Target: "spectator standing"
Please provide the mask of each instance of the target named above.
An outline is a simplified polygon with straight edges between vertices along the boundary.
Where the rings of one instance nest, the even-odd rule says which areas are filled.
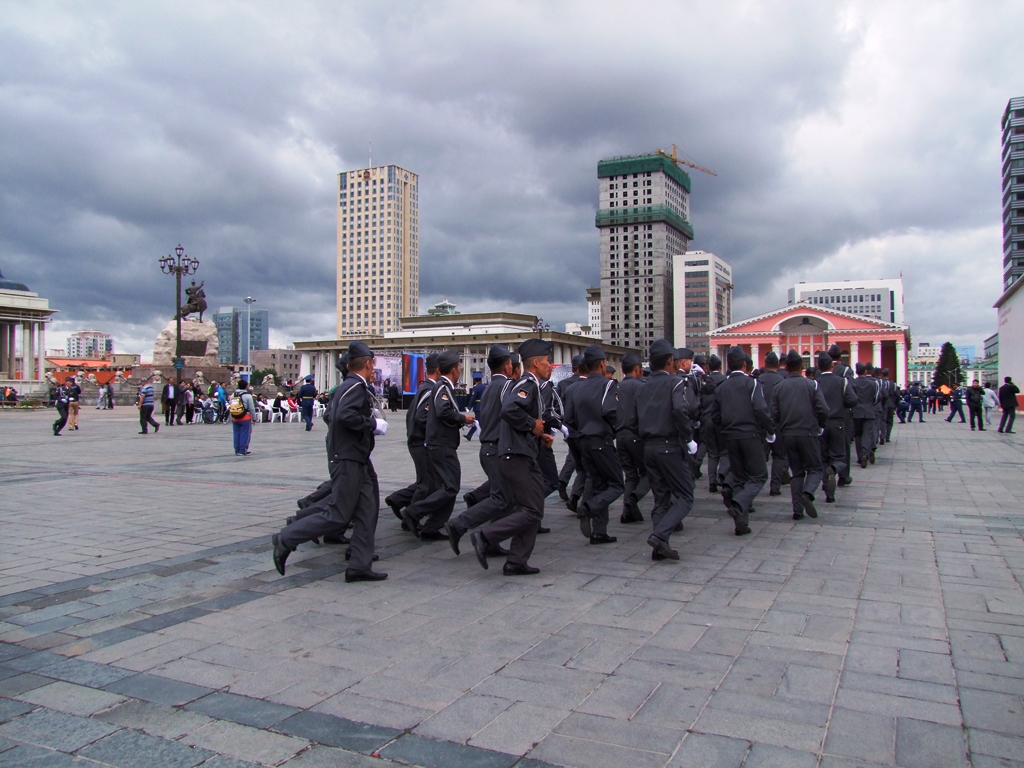
[[[155,390],[149,378],[142,380],[137,401],[137,406],[139,410],[140,424],[140,434],[148,434],[148,427],[152,426],[156,434],[159,430],[159,423],[152,418],[152,414],[154,409],[155,395]]]
[[[249,448],[253,421],[256,417],[255,404],[252,395],[248,392],[249,383],[243,380],[239,384],[238,388],[233,394],[228,407],[233,429],[233,443],[235,455],[240,456],[250,455]]]
[[[998,396],[995,391],[988,384],[984,388],[983,408],[984,410],[985,425],[990,425],[990,412],[999,406],[999,401]]]
[[[191,386],[186,386],[184,390],[185,414],[185,423],[190,424],[192,423],[195,411],[195,394]]]
[[[227,409],[227,398],[225,388],[219,383],[215,383],[215,394],[218,412],[218,421],[225,422],[228,420],[229,416]]]
[[[975,431],[975,423],[977,420],[977,426],[980,431],[985,431],[983,416],[983,410],[984,390],[981,388],[979,380],[975,379],[971,387],[967,390],[966,397],[970,419],[971,430]]]
[[[97,395],[96,406],[96,410],[105,409],[106,397],[106,389],[105,385],[100,385],[97,390]]]
[[[1001,419],[1000,424],[997,431],[1001,433],[1013,434],[1013,426],[1015,419],[1017,404],[1017,395],[1020,391],[1018,387],[1012,381],[1011,377],[1008,376],[1004,378],[1004,383],[999,389],[999,403],[1003,413]]]
[[[165,422],[165,426],[173,425],[175,405],[175,385],[173,380],[170,380],[162,387],[161,400]]]
[[[179,379],[177,385],[175,392],[175,408],[176,424],[180,425],[184,424],[182,420],[185,414],[186,406],[187,388],[183,379]]]

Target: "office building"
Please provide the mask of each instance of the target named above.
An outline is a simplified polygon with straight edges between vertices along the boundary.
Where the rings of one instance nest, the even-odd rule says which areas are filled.
[[[596,224],[600,231],[601,301],[600,326],[604,342],[643,351],[656,338],[674,339],[673,284],[673,256],[686,252],[694,233],[688,219],[690,179],[668,156],[656,154],[613,158],[598,162],[599,202]]]
[[[97,359],[107,358],[114,353],[113,339],[110,335],[97,330],[82,330],[69,335],[67,341],[67,357],[72,358]]]
[[[1001,124],[1002,151],[1001,155],[1002,161],[1003,278],[1002,290],[1005,291],[1024,274],[1024,97],[1010,99],[1004,111]]]
[[[599,287],[586,288],[587,297],[588,319],[588,323],[593,333],[600,337],[601,333],[601,291]]]
[[[710,331],[732,323],[732,302],[733,280],[730,263],[712,253],[696,250],[675,255],[673,259],[673,280],[675,345],[688,347],[698,353],[709,355],[712,351],[709,338]]]
[[[213,313],[218,336],[218,360],[223,365],[246,365],[249,359],[246,350],[265,350],[269,348],[269,312],[265,310],[247,310],[234,307],[225,307]]]
[[[814,305],[823,305],[834,309],[877,319],[889,323],[904,324],[904,296],[902,278],[870,280],[849,280],[826,282],[800,282],[788,290],[788,304],[794,304],[802,302]]]
[[[418,178],[416,174],[395,165],[386,165],[340,173],[337,221],[337,261],[336,282],[337,334],[339,338],[354,334],[378,334],[399,329],[399,317],[418,315],[420,265],[419,255]]]
[[[301,354],[293,349],[269,348],[271,349],[256,349],[252,351],[250,367],[254,370],[260,370],[273,369],[277,377],[283,382],[290,381],[294,382],[299,381]]]

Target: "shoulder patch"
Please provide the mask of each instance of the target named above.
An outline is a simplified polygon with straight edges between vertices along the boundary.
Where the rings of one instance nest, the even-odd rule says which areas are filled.
[[[528,393],[524,390],[520,389],[517,394],[521,398],[525,399],[528,397]]]
[[[447,394],[442,393],[441,396],[442,399],[447,401],[449,399],[447,395]]]

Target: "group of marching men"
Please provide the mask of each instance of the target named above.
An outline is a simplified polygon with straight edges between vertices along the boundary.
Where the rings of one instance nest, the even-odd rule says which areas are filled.
[[[817,367],[805,372],[803,357],[793,350],[780,362],[775,352],[767,355],[764,370],[755,371],[751,357],[739,346],[728,349],[724,374],[720,357],[699,355],[661,339],[650,344],[647,370],[633,353],[622,357],[622,381],[612,378],[605,351],[595,343],[573,359],[573,376],[552,383],[551,342],[528,338],[514,352],[501,344],[490,347],[487,362],[491,376],[479,406],[479,456],[487,481],[464,496],[467,509],[453,516],[462,481],[458,451],[463,428],[477,418],[458,409],[454,389],[462,374],[460,354],[450,350],[426,357],[427,375],[407,410],[407,444],[415,469],[415,481],[384,499],[405,530],[422,540],[448,541],[457,556],[467,533],[478,562],[487,570],[489,557],[505,557],[504,575],[525,575],[540,572],[528,563],[538,535],[551,531],[542,525],[546,498],[555,491],[578,518],[581,532],[593,546],[616,542],[608,532],[611,506],[623,497],[620,524],[643,522],[639,501],[650,491],[654,499],[648,543],[653,560],[680,559],[670,540],[694,505],[694,485],[706,455],[710,493],[720,493],[738,536],[748,534],[753,501],[769,481],[771,495],[781,495],[781,486],[789,481],[794,519],[819,516],[814,500],[820,488],[827,502],[834,502],[837,487],[850,484],[851,444],[862,469],[875,462],[876,446],[889,442],[898,391],[886,372],[858,362],[855,372],[840,362],[841,352],[835,345],[818,356]],[[273,538],[273,564],[283,576],[288,555],[307,540],[348,544],[346,581],[376,581],[388,576],[372,568],[380,494],[371,458],[375,437],[386,434],[389,425],[376,408],[372,388],[374,354],[363,341],[353,341],[337,364],[345,379],[332,391],[326,412],[329,479],[298,503],[299,510]],[[568,454],[559,472],[552,446],[559,432],[568,444]]]

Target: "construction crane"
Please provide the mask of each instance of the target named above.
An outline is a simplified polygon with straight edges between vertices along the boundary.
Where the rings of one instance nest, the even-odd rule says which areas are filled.
[[[681,163],[687,166],[706,173],[713,176],[718,176],[715,172],[709,169],[688,161],[677,156],[677,147],[673,143],[671,155],[660,149],[656,150],[656,154],[666,157],[677,166]]]

